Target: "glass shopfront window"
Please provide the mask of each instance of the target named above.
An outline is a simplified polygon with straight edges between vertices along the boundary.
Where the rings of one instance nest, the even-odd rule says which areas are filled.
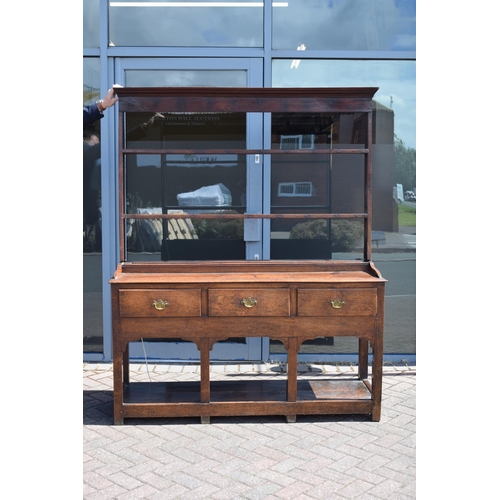
[[[416,33],[415,26],[416,0],[295,0],[286,3],[286,9],[279,6],[273,7],[272,34],[272,48],[276,50],[338,50],[361,51],[416,51]]]
[[[103,352],[103,303],[102,280],[102,239],[101,216],[101,167],[100,123],[98,121],[83,130],[83,276],[83,346],[84,352]],[[83,106],[96,102],[100,98],[99,73],[99,58],[83,58]]]
[[[392,117],[385,116],[382,122],[375,123],[375,129],[374,144],[393,144],[395,135],[408,147],[416,148],[416,61],[364,60],[321,60],[299,59],[295,60],[275,59],[272,63],[272,87],[379,87],[374,99],[378,106],[376,110],[383,111]],[[394,128],[387,122],[393,118]]]
[[[416,251],[406,244],[404,249],[387,251],[390,240],[412,242],[416,245],[416,201],[400,201],[393,195],[397,184],[401,184],[404,191],[416,191],[416,82],[415,61],[325,60],[280,60],[272,62],[272,87],[380,87],[374,98],[373,116],[372,199],[373,216],[372,258],[376,266],[387,280],[386,299],[384,354],[410,354],[416,352]],[[332,182],[332,193],[322,195],[323,180],[327,174],[326,162],[322,170],[319,164],[295,171],[281,162],[272,161],[271,173],[273,210],[284,210],[283,204],[298,205],[323,200],[337,204],[336,211],[357,210],[361,200],[343,199],[343,187],[334,192],[337,183]],[[357,343],[354,339],[326,337],[303,343],[300,354],[313,357],[318,354],[348,354],[356,351]],[[358,160],[350,155],[335,155],[336,164],[328,166],[330,173],[345,182],[363,182],[355,176],[361,175],[362,166],[351,162]],[[316,251],[325,240],[326,221],[315,221],[315,227],[296,226],[292,234],[317,240]],[[305,145],[319,147],[321,140],[314,128],[301,128],[286,134],[296,136],[285,140],[298,146],[300,134],[310,135]],[[353,138],[353,128],[336,137],[336,129],[331,128],[331,139],[349,145],[348,137]],[[273,231],[271,245],[279,245],[279,238],[289,238],[290,232]],[[285,352],[279,342],[270,342],[270,356]],[[332,227],[328,229],[344,238],[353,231]],[[335,258],[357,258],[355,251],[344,253],[340,249]],[[379,236],[384,238],[380,244],[373,239]],[[290,250],[290,246],[284,245],[283,249]],[[312,6],[318,2],[306,2]]]
[[[109,46],[143,46],[156,47],[160,46],[181,47],[263,47],[263,2],[237,2],[225,0],[215,2],[207,0],[197,1],[164,2],[136,1],[111,1],[109,3]]]

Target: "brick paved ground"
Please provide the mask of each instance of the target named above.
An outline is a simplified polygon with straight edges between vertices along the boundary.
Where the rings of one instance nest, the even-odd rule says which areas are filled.
[[[416,366],[384,366],[382,420],[373,423],[365,416],[297,416],[297,423],[287,423],[282,417],[251,417],[211,418],[211,423],[205,425],[193,418],[126,420],[124,426],[114,426],[112,415],[112,372],[110,364],[85,364],[83,370],[84,407],[83,424],[83,500],[180,499],[282,500],[299,499],[366,499],[403,500],[416,498]],[[136,380],[199,380],[198,368],[187,365],[131,365],[131,379]],[[212,367],[211,379],[218,380],[228,377],[282,377],[282,365],[224,365]],[[317,365],[300,365],[304,377],[349,377],[355,368],[350,366]]]

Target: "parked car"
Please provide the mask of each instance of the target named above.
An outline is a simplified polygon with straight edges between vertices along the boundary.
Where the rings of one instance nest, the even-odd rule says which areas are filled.
[[[416,201],[416,197],[413,191],[407,191],[404,193],[404,197],[405,201],[417,202]]]

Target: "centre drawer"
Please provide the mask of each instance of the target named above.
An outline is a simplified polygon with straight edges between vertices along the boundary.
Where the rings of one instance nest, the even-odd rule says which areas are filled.
[[[119,290],[120,317],[145,317],[150,318],[173,317],[197,317],[201,316],[201,289],[130,289],[130,290]]]
[[[209,316],[231,316],[290,316],[290,293],[288,289],[210,289],[208,292],[208,304]]]
[[[298,289],[298,316],[339,316],[362,315],[375,315],[377,312],[377,291],[374,289],[335,289]]]

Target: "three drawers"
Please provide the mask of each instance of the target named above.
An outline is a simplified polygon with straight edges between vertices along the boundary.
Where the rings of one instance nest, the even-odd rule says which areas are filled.
[[[293,314],[291,302],[291,291],[285,288],[281,289],[237,289],[208,289],[208,316],[215,317],[287,317]],[[135,289],[119,290],[120,316],[124,318],[130,317],[149,318],[174,317],[200,317],[202,309],[202,291],[198,288],[193,289]],[[377,314],[377,290],[369,288],[360,289],[344,288],[318,289],[300,288],[297,291],[297,316],[310,317],[359,316],[372,316]]]

